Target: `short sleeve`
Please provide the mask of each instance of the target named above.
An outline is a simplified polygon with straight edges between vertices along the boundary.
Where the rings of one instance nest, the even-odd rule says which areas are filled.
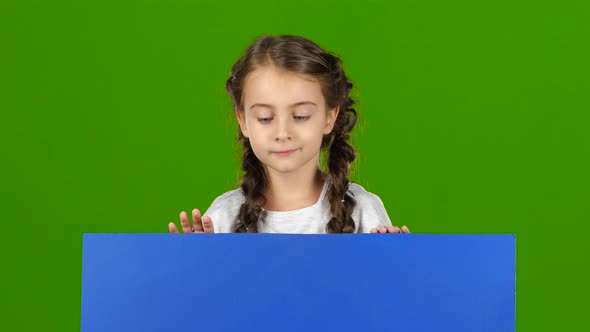
[[[365,192],[357,201],[357,206],[354,207],[357,211],[356,216],[353,212],[353,218],[357,224],[357,228],[356,232],[361,233],[370,233],[371,229],[384,226],[388,227],[392,225],[391,221],[380,197],[370,192]]]
[[[209,216],[213,223],[215,233],[233,233],[238,214],[243,201],[243,199],[240,199],[239,192],[235,191],[232,191],[217,197],[211,204],[202,216]]]

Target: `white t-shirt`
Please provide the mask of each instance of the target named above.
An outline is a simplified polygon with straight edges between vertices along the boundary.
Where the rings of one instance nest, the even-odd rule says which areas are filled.
[[[326,194],[329,184],[330,178],[326,178],[319,200],[313,205],[300,209],[288,211],[271,211],[263,209],[258,222],[258,232],[263,233],[319,234],[325,234],[327,225],[331,218],[330,204]],[[392,225],[383,203],[377,195],[367,191],[361,186],[351,182],[347,192],[357,201],[352,213],[352,217],[355,223],[355,233],[369,233],[371,229],[383,226],[387,227]],[[210,216],[216,233],[229,233],[234,232],[239,210],[245,199],[243,192],[239,188],[227,192],[217,197],[202,216]]]

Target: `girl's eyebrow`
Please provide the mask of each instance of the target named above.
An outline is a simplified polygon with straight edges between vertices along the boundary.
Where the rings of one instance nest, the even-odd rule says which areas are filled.
[[[292,108],[303,105],[312,105],[318,107],[316,106],[318,105],[311,101],[303,101],[295,103],[289,106]],[[275,107],[269,104],[260,103],[256,103],[252,105],[251,104],[250,109],[251,109],[255,107],[263,107],[273,109]]]

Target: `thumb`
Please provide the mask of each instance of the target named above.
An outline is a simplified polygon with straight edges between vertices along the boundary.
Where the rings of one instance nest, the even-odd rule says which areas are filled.
[[[209,216],[203,216],[202,220],[204,231],[204,233],[214,233],[214,226],[212,220]]]

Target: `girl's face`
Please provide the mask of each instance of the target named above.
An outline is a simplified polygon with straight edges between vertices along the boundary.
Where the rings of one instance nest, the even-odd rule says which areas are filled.
[[[235,110],[243,135],[249,138],[254,153],[261,162],[269,168],[281,173],[291,172],[304,166],[317,167],[319,160],[319,154],[323,135],[330,134],[339,111],[338,107],[327,111],[325,101],[318,81],[309,76],[288,71],[272,66],[265,66],[250,73],[246,78],[243,94],[244,112]],[[281,155],[276,152],[295,150],[287,155]]]

